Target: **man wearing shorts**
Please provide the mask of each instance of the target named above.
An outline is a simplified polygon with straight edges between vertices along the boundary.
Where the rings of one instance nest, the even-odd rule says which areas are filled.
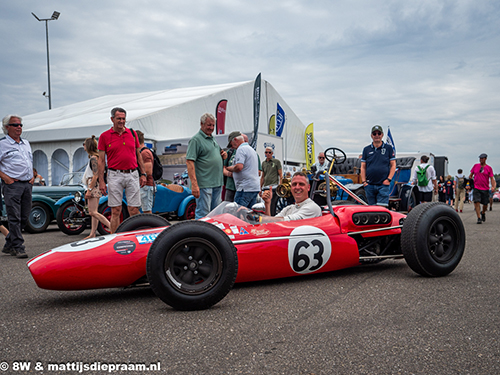
[[[144,164],[140,152],[140,144],[134,131],[125,127],[126,119],[126,111],[121,108],[113,108],[111,112],[111,120],[114,126],[100,135],[98,143],[99,157],[99,162],[98,166],[99,174],[99,187],[103,195],[108,194],[108,205],[111,209],[110,229],[111,233],[115,232],[120,222],[122,207],[123,190],[125,189],[128,209],[130,216],[139,214],[139,207],[141,206],[140,187],[144,186],[146,182],[146,176]],[[105,160],[107,156],[108,171],[107,176],[107,188],[104,180]],[[137,170],[139,165],[140,172]]]
[[[477,224],[482,224],[486,219],[485,215],[489,202],[490,181],[491,183],[491,191],[495,191],[496,185],[496,181],[495,181],[492,168],[486,164],[487,154],[483,153],[479,156],[480,162],[474,165],[471,170],[469,177],[469,179],[474,178],[474,185],[473,196],[474,206],[477,217]],[[483,205],[483,209],[481,213],[481,203]]]

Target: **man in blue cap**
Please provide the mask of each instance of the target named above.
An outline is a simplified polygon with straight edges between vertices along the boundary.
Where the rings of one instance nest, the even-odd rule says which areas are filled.
[[[364,148],[361,160],[361,170],[360,174],[368,202],[368,204],[373,205],[388,206],[390,192],[389,188],[396,169],[395,154],[392,146],[382,141],[383,135],[383,128],[379,125],[374,125],[371,131],[372,143]]]

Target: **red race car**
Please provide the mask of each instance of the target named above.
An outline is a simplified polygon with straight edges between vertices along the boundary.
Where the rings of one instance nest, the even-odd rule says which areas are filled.
[[[171,225],[163,218],[153,215],[139,215],[131,217],[122,223],[115,234],[74,242],[48,251],[30,260],[28,267],[38,286],[45,289],[60,290],[76,290],[132,286],[148,283],[161,300],[178,310],[193,310],[209,308],[224,298],[235,283],[296,276],[333,271],[389,259],[404,258],[411,269],[424,276],[445,276],[454,270],[461,260],[465,246],[465,232],[461,219],[451,207],[441,203],[425,203],[417,206],[407,215],[380,207],[357,204],[325,207],[321,217],[294,221],[284,221],[262,224],[255,223],[256,213],[234,203],[224,202],[202,220],[182,222]]]

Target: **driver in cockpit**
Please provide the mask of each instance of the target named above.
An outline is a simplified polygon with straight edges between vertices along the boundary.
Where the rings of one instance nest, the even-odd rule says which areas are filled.
[[[302,172],[297,172],[292,176],[291,185],[291,193],[295,200],[295,204],[287,206],[279,213],[275,217],[270,216],[270,212],[272,195],[272,189],[267,190],[262,193],[262,198],[265,203],[265,214],[269,216],[260,216],[259,222],[272,222],[285,220],[286,221],[297,220],[322,216],[322,209],[313,200],[309,198],[309,192],[310,188],[309,181],[306,174]]]

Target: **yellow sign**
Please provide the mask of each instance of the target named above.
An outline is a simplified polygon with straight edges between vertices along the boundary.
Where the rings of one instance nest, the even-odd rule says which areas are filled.
[[[312,123],[307,126],[307,127],[305,131],[305,151],[306,155],[307,170],[310,170],[312,166],[315,162],[314,143],[313,127],[313,123]]]
[[[275,119],[276,119],[275,115],[272,115],[269,121],[269,134],[272,135],[276,135],[276,123]]]

